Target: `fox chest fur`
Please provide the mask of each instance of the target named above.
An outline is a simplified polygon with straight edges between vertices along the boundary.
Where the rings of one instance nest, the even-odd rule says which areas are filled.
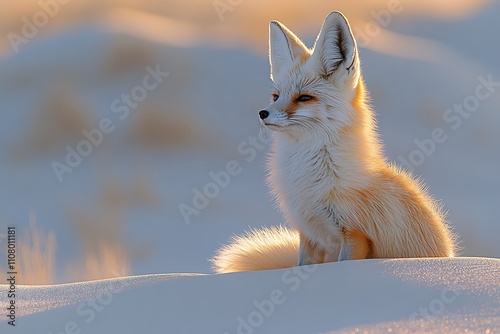
[[[274,152],[271,157],[269,167],[269,182],[279,205],[288,223],[294,226],[310,240],[326,250],[337,251],[342,239],[340,230],[341,220],[338,210],[333,199],[337,179],[335,162],[331,157],[333,148],[326,145],[320,145],[314,146],[309,143],[300,143],[292,144],[277,137],[274,144]]]

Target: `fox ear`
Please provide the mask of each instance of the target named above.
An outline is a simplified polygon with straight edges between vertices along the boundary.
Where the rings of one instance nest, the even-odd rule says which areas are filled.
[[[271,68],[271,80],[276,77],[284,70],[288,68],[298,59],[309,52],[307,48],[298,37],[281,23],[277,21],[271,21],[270,26],[269,49],[269,57]]]
[[[345,16],[339,12],[332,12],[326,17],[320,33],[317,38],[311,60],[315,61],[319,72],[322,76],[329,77],[334,73],[336,78],[343,77],[347,78],[352,76],[357,77],[359,74],[359,65],[357,47],[354,37],[349,24]]]

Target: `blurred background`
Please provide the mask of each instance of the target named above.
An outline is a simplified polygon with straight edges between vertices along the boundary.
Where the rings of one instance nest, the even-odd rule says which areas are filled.
[[[500,47],[498,40],[500,5],[495,1],[441,0],[392,0],[308,2],[296,1],[193,0],[189,1],[101,0],[0,1],[0,106],[2,114],[0,125],[0,236],[1,252],[5,252],[7,226],[17,226],[21,284],[50,284],[146,273],[211,272],[208,260],[223,242],[251,227],[282,224],[283,220],[270,198],[265,182],[266,150],[260,143],[252,147],[252,138],[261,132],[256,112],[269,103],[270,83],[267,57],[268,21],[280,20],[312,46],[325,16],[332,10],[344,11],[351,23],[359,44],[364,76],[371,93],[388,158],[409,168],[429,185],[430,193],[441,200],[461,241],[461,255],[500,257],[500,130],[500,87],[493,87],[490,96],[463,116],[452,109],[470,100],[482,78],[500,82]],[[211,174],[222,172],[233,159],[242,171],[203,200],[199,195],[213,180]],[[417,146],[439,128],[443,129],[447,140],[425,150]]]

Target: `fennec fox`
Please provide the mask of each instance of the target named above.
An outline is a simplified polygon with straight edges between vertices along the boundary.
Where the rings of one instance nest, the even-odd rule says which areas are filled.
[[[356,42],[346,18],[340,12],[333,12],[327,16],[313,49],[308,49],[301,40],[282,24],[276,21],[270,22],[270,43],[269,50],[272,80],[274,87],[271,104],[259,112],[261,124],[273,132],[273,145],[269,168],[269,184],[287,223],[292,226],[293,231],[284,227],[256,230],[234,239],[232,243],[219,250],[213,261],[216,273],[271,269],[327,262],[371,258],[434,257],[449,257],[455,255],[455,241],[440,207],[426,192],[423,186],[403,170],[387,162],[383,154],[373,114],[367,100],[367,92],[362,78]]]

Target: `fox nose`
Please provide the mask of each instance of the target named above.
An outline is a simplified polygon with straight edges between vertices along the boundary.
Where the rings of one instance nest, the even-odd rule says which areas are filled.
[[[261,110],[259,113],[260,119],[264,119],[268,117],[269,116],[269,112],[265,110]]]

